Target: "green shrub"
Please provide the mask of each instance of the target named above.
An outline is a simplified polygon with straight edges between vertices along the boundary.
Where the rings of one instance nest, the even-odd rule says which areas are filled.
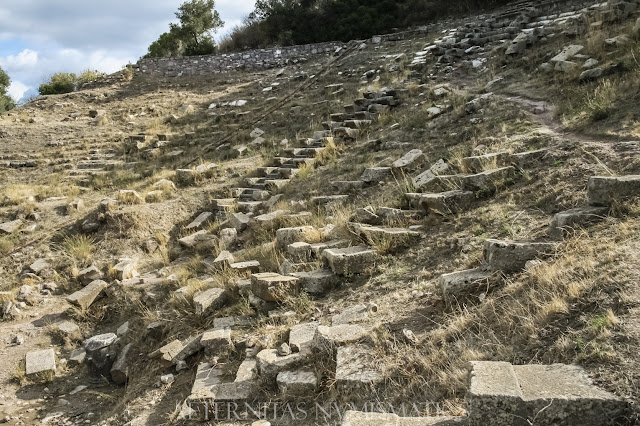
[[[86,70],[79,75],[72,73],[64,73],[62,72],[53,74],[49,80],[49,81],[40,85],[38,90],[41,95],[63,94],[73,92],[83,85],[95,80],[107,74],[96,71]]]

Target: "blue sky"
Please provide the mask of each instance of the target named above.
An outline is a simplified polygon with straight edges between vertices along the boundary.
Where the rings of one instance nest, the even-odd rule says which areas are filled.
[[[15,100],[37,94],[37,87],[55,72],[81,72],[87,69],[95,69],[109,73],[117,71],[128,63],[134,63],[145,53],[150,43],[167,30],[170,22],[177,22],[174,13],[184,0],[111,0],[107,2],[95,2],[83,0],[0,0],[0,67],[8,73],[12,82],[8,92]],[[239,23],[253,8],[255,0],[216,0],[216,7],[226,26],[216,34],[217,39]]]

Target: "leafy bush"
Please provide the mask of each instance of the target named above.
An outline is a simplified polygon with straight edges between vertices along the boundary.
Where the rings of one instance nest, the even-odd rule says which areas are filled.
[[[0,68],[0,113],[11,109],[15,107],[14,101],[7,95],[7,89],[10,84],[10,79],[6,72]]]
[[[73,92],[83,85],[93,81],[105,75],[105,73],[90,70],[86,70],[79,75],[72,73],[56,73],[52,75],[48,82],[41,84],[38,90],[41,95],[61,94]]]

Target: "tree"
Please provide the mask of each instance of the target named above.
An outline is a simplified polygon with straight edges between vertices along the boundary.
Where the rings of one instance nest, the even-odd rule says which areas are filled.
[[[15,104],[11,97],[7,95],[7,90],[10,83],[10,79],[8,75],[5,71],[0,68],[0,113],[7,111],[15,107]]]
[[[216,46],[211,35],[224,25],[218,13],[214,8],[215,4],[214,0],[190,0],[181,5],[175,15],[180,20],[178,24],[170,24],[170,31],[163,34],[149,46],[146,57],[187,56],[209,54],[214,53]]]

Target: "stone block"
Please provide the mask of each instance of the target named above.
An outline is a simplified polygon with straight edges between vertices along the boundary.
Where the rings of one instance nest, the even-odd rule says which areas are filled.
[[[99,280],[95,280],[82,289],[68,296],[67,299],[68,302],[78,306],[84,310],[88,309],[89,307],[108,285],[106,282]]]
[[[588,184],[588,194],[589,204],[599,206],[608,206],[617,201],[623,201],[630,198],[640,196],[640,175],[630,175],[626,176],[614,177],[595,176],[590,178]]]
[[[561,239],[568,233],[572,231],[576,228],[585,226],[603,220],[607,215],[609,211],[609,207],[590,206],[584,206],[557,213],[552,220],[549,231],[549,237],[556,239]]]
[[[193,298],[195,309],[195,313],[200,316],[208,314],[210,310],[219,309],[226,301],[227,295],[225,290],[220,288],[212,288],[207,290],[196,293]]]
[[[318,269],[307,272],[293,272],[291,275],[299,279],[299,286],[307,293],[314,296],[326,294],[340,283],[340,277],[328,269]]]
[[[333,272],[340,275],[357,274],[361,273],[374,266],[377,257],[377,253],[368,247],[364,246],[355,246],[351,247],[338,249],[326,249],[323,253],[323,257],[327,262]]]
[[[53,348],[49,348],[43,350],[27,352],[25,362],[26,374],[28,377],[40,374],[55,374],[56,368],[55,353]]]
[[[501,271],[505,273],[514,273],[523,270],[527,261],[537,258],[552,255],[555,251],[556,244],[548,242],[522,241],[510,241],[506,240],[486,239],[484,249],[484,261],[488,268],[494,271]]]
[[[470,290],[472,291],[481,286],[486,286],[490,277],[490,274],[480,269],[470,269],[468,270],[458,271],[441,275],[439,279],[438,286],[441,293],[446,296],[453,296],[464,292]]]
[[[337,348],[336,359],[336,371],[335,375],[336,387],[343,392],[353,392],[364,391],[383,382],[384,378],[382,370],[373,355],[374,351],[372,347],[365,345],[354,344],[340,347]]]
[[[285,300],[289,297],[294,297],[298,295],[299,291],[299,287],[298,278],[291,276],[286,276],[275,273],[260,273],[251,275],[251,290],[256,296],[266,301],[273,302],[280,302]]]
[[[302,398],[314,395],[318,385],[318,380],[316,374],[312,369],[301,369],[290,371],[283,371],[277,374],[276,381],[279,391],[286,396],[292,396],[298,398]]]

